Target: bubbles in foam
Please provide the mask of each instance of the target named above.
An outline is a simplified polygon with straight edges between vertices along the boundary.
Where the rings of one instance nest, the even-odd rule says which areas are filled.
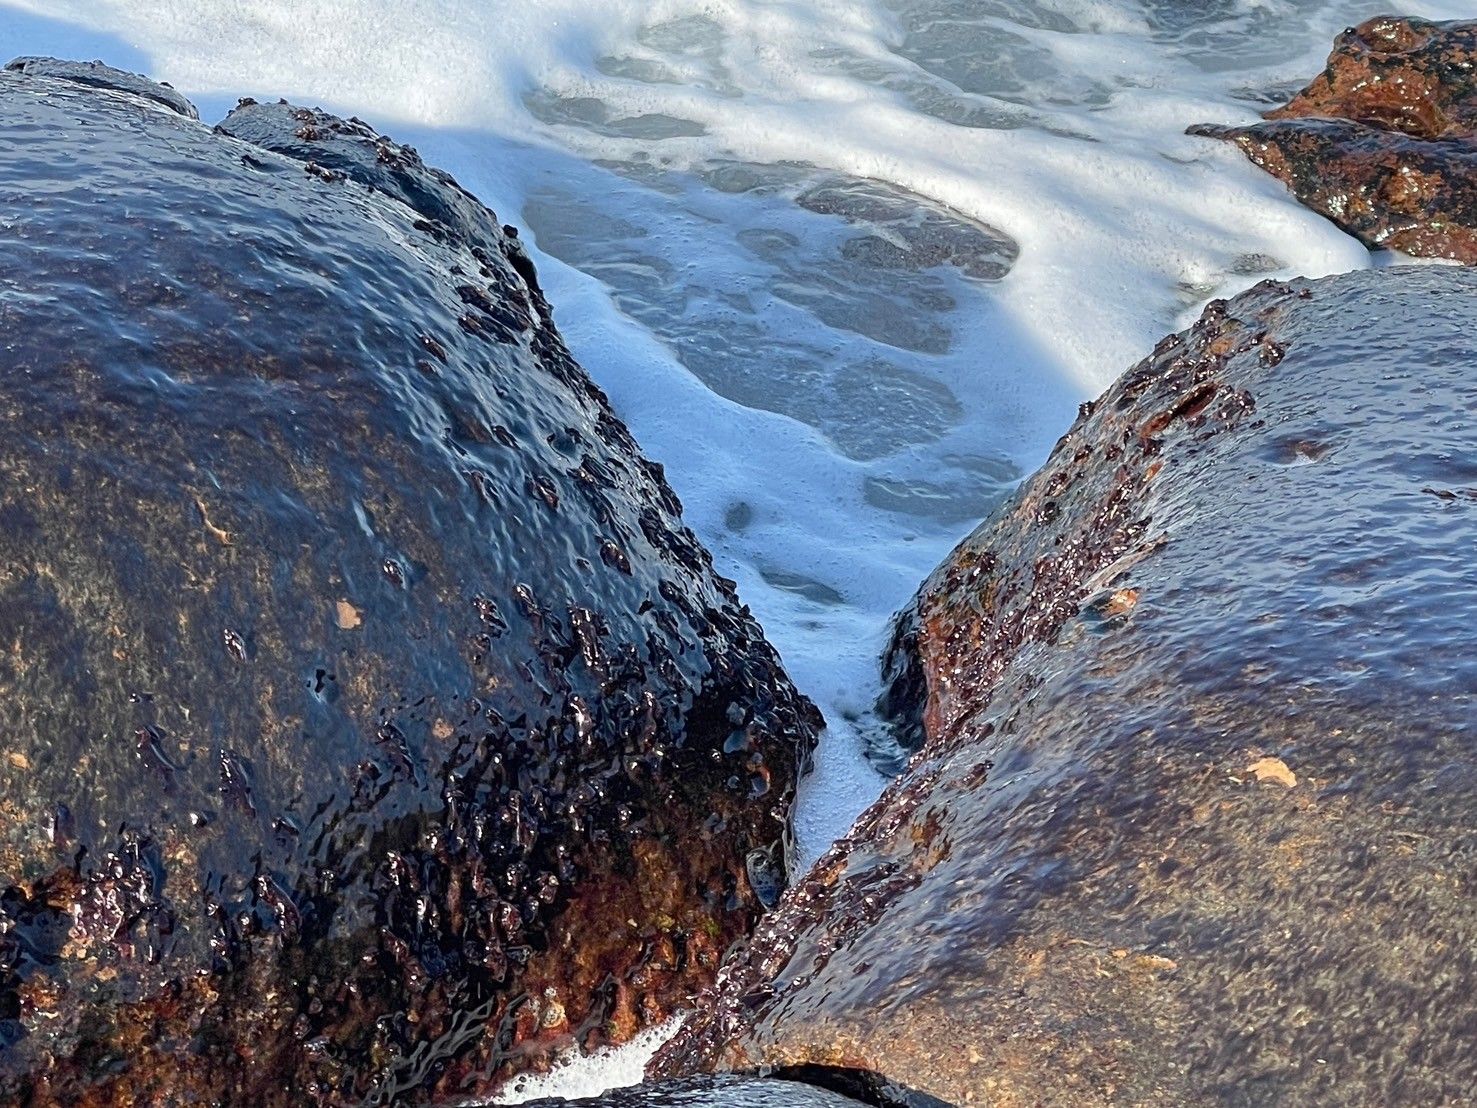
[[[522,210],[538,248],[604,281],[619,308],[663,340],[682,364],[716,393],[751,408],[777,412],[817,428],[845,456],[865,462],[937,440],[964,420],[965,407],[944,380],[939,359],[954,346],[954,313],[982,297],[982,283],[1002,279],[1018,252],[1008,237],[931,201],[897,188],[799,165],[770,166],[721,160],[681,173],[637,161],[605,165],[620,178],[579,180],[561,172],[558,183],[532,191]]]
[[[708,133],[703,124],[658,112],[625,115],[598,98],[586,96],[563,96],[551,90],[542,88],[529,91],[523,98],[524,105],[535,119],[550,125],[578,127],[601,136],[653,141],[682,137],[697,137]]]
[[[1112,86],[1084,71],[1061,63],[1051,48],[1050,39],[1035,32],[1072,33],[1081,29],[1047,5],[1024,3],[979,3],[975,0],[931,0],[894,2],[888,5],[896,11],[903,32],[895,54],[961,91],[1030,107],[1066,105],[1096,107],[1106,104],[1112,96]]]
[[[555,1096],[569,1098],[594,1097],[610,1089],[638,1084],[642,1079],[644,1067],[657,1050],[674,1035],[681,1021],[674,1020],[643,1032],[620,1049],[602,1049],[584,1057],[571,1056],[559,1063],[547,1074],[521,1076],[512,1080],[490,1104],[513,1105]]]

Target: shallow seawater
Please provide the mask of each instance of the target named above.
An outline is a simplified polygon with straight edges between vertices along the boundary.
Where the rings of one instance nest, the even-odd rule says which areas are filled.
[[[888,620],[947,551],[1041,459],[1084,401],[1214,297],[1232,294],[1267,276],[1318,275],[1371,265],[1369,252],[1296,203],[1228,146],[1182,134],[1191,122],[1242,122],[1318,70],[1336,32],[1389,6],[1381,0],[803,0],[546,0],[517,7],[453,0],[0,0],[0,52],[98,56],[174,83],[214,122],[241,96],[284,97],[363,117],[458,176],[530,242],[564,336],[682,496],[692,523],[831,723],[798,814],[800,862],[814,858],[876,794],[883,780],[864,757]],[[1413,0],[1401,8],[1438,19],[1472,15],[1453,0]],[[630,1080],[635,1070],[609,1061],[564,1086]]]

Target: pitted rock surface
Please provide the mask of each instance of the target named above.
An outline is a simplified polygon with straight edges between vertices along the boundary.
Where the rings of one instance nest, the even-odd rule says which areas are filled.
[[[696,1078],[650,1084],[634,1088],[613,1090],[596,1097],[571,1100],[556,1098],[528,1102],[530,1108],[680,1108],[861,1108],[862,1102],[810,1085],[786,1081],[721,1076]]]
[[[1477,1085],[1477,896],[1477,430],[1476,273],[1445,267],[1375,271],[1260,287],[1209,307],[1194,328],[1168,338],[1085,411],[1039,472],[938,569],[902,620],[894,669],[906,677],[893,706],[912,710],[925,741],[906,771],[788,894],[651,1069],[655,1074],[811,1064],[875,1070],[949,1103],[1005,1105],[1462,1104]]]
[[[1467,264],[1477,263],[1477,22],[1436,22],[1382,15],[1340,34],[1324,71],[1286,105],[1265,113],[1265,122],[1243,127],[1196,126],[1190,133],[1234,141],[1259,166],[1283,181],[1298,199],[1368,245],[1398,249],[1412,255],[1452,258]]]
[[[562,344],[521,248],[466,192],[363,124],[285,107],[255,121],[250,143],[204,128],[165,91],[100,68],[28,61],[0,76],[0,740],[0,1102],[50,1104],[397,1102],[472,1094],[561,1047],[619,1041],[684,1004],[762,909],[753,885],[779,881],[793,785],[820,719],[788,682],[760,628],[681,519],[675,495]]]

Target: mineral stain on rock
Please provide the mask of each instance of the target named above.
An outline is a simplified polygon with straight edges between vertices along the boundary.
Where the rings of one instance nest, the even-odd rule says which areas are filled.
[[[678,500],[565,348],[518,239],[451,179],[362,123],[291,106],[245,104],[212,133],[174,91],[100,66],[25,59],[0,73],[0,730],[0,1099],[7,1103],[362,1103],[473,1095],[560,1047],[620,1041],[686,1003],[762,909],[747,859],[760,852],[777,881],[795,781],[820,719],[787,680],[757,624],[681,520]]]
[[[1426,266],[1260,286],[1229,302],[1213,302],[1193,329],[1167,338],[1084,412],[1039,471],[936,570],[898,625],[888,703],[919,741],[909,766],[839,844],[793,885],[652,1068],[652,1074],[822,1066],[876,1071],[947,1102],[1011,1105],[1463,1104],[1477,1085],[1477,896],[1477,567],[1477,508],[1425,490],[1471,486],[1477,473],[1476,273]]]
[[[1265,113],[1265,123],[1236,127],[1196,126],[1189,133],[1234,141],[1258,165],[1283,181],[1301,201],[1368,245],[1398,249],[1412,255],[1452,258],[1467,264],[1477,263],[1477,23],[1379,16],[1339,35],[1325,70],[1287,104]]]

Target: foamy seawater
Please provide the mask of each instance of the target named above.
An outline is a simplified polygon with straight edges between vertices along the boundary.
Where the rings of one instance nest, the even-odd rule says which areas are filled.
[[[1319,69],[1337,30],[1390,7],[1382,0],[558,0],[511,5],[459,0],[0,0],[0,53],[96,58],[174,83],[214,122],[242,95],[286,98],[365,118],[452,173],[525,233],[568,342],[682,496],[689,520],[764,624],[799,686],[820,704],[830,724],[796,817],[801,865],[818,855],[877,793],[883,780],[864,757],[887,622],[949,548],[1038,463],[1084,401],[1215,296],[1228,296],[1268,276],[1322,275],[1371,265],[1367,250],[1297,204],[1229,146],[1183,135],[1191,122],[1243,122]],[[644,1045],[569,1071],[537,1092],[590,1092],[636,1079]],[[1473,15],[1455,0],[1409,0],[1400,9],[1433,19]]]

